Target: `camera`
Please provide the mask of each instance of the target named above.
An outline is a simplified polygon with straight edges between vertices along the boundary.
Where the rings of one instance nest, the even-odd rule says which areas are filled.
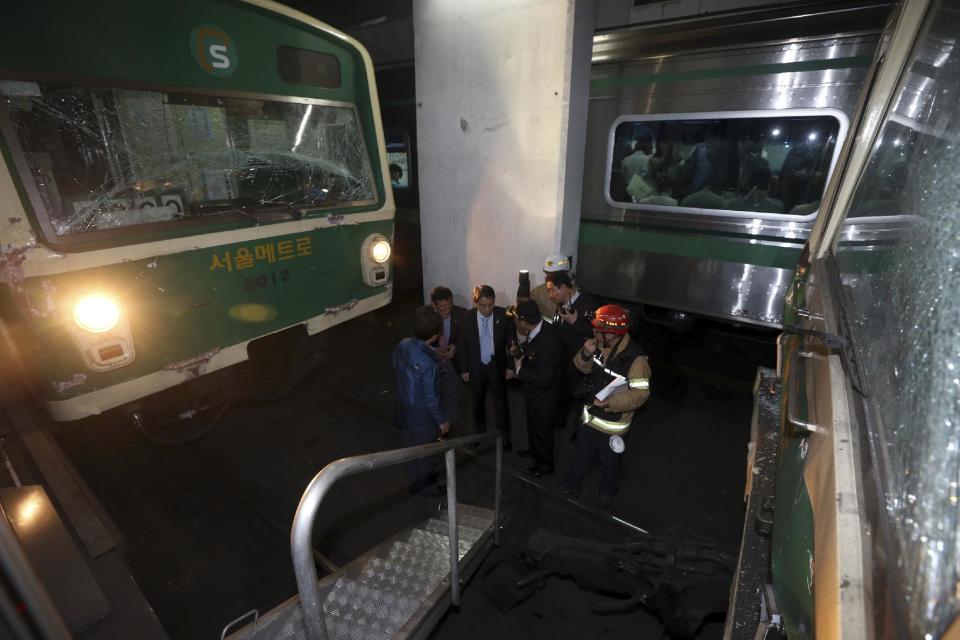
[[[577,311],[568,303],[559,306],[558,311],[559,315],[568,315]],[[586,311],[582,313],[582,318],[589,322],[593,320],[595,316],[595,311]]]
[[[518,359],[523,358],[526,354],[527,341],[520,342],[511,340],[510,344],[508,348],[508,354],[513,358]],[[515,354],[511,353],[513,347],[517,348]]]

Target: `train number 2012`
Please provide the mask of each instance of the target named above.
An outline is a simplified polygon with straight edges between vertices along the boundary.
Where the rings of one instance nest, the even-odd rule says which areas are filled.
[[[283,269],[278,272],[273,270],[268,274],[261,274],[255,277],[248,277],[244,278],[244,291],[252,291],[258,288],[263,288],[277,285],[291,281],[291,275],[289,269]]]

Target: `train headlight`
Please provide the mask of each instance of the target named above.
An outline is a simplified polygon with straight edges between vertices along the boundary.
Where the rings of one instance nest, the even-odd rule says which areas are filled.
[[[379,264],[385,263],[389,258],[391,254],[391,247],[389,243],[386,239],[380,238],[373,242],[370,248],[370,256],[373,261]]]
[[[387,237],[379,233],[373,233],[365,239],[361,247],[361,261],[364,282],[370,286],[378,286],[385,285],[389,279],[389,261],[392,251],[390,242]]]
[[[114,328],[120,320],[121,312],[119,304],[107,296],[100,294],[90,294],[77,301],[74,308],[74,320],[79,327],[91,333],[104,333]]]

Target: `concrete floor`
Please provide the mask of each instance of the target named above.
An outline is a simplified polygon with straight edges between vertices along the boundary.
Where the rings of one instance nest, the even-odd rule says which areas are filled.
[[[302,491],[314,473],[336,458],[402,446],[391,420],[390,350],[410,329],[412,311],[420,300],[406,299],[325,332],[317,341],[312,372],[287,394],[269,402],[232,404],[217,429],[195,444],[169,448],[147,443],[120,413],[55,428],[56,438],[103,503],[124,536],[133,574],[171,638],[209,638],[218,635],[224,624],[251,609],[269,610],[295,592],[289,549],[289,528]],[[742,526],[744,470],[750,418],[753,369],[773,357],[772,343],[707,323],[683,339],[649,326],[640,337],[654,364],[653,395],[628,437],[622,488],[612,507],[612,514],[650,531],[685,530],[737,547]],[[546,589],[504,616],[474,587],[468,585],[460,611],[446,615],[434,637],[660,637],[660,624],[646,612],[596,617],[588,609],[600,596],[580,593],[570,581],[552,580]],[[402,468],[391,468],[351,478],[336,487],[323,505],[314,544],[336,564],[345,563],[394,532],[423,519],[436,508],[436,500],[408,497]],[[510,519],[502,548],[487,562],[509,556],[538,527],[606,540],[631,540],[632,531],[561,497],[557,489],[573,453],[568,433],[557,433],[557,474],[534,483],[507,473],[504,485],[504,511]],[[480,451],[479,456],[461,455],[458,480],[462,501],[488,506],[492,503],[492,451]],[[510,401],[517,449],[526,448],[521,395],[512,389]],[[585,503],[594,498],[599,474],[595,469],[583,487]],[[509,453],[504,463],[515,472],[527,467],[529,461]],[[720,638],[721,623],[706,626],[701,638]],[[469,396],[464,392],[461,414],[469,417]],[[465,419],[458,427],[459,434],[474,432]]]

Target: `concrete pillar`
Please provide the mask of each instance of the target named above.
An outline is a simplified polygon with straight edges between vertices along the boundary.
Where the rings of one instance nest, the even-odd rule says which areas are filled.
[[[542,259],[554,251],[573,255],[577,248],[594,10],[592,0],[414,0],[418,155],[425,296],[434,285],[443,284],[453,289],[458,303],[467,304],[472,286],[481,282],[494,286],[500,304],[511,303],[515,299],[518,269],[529,268],[534,286],[542,281]]]

